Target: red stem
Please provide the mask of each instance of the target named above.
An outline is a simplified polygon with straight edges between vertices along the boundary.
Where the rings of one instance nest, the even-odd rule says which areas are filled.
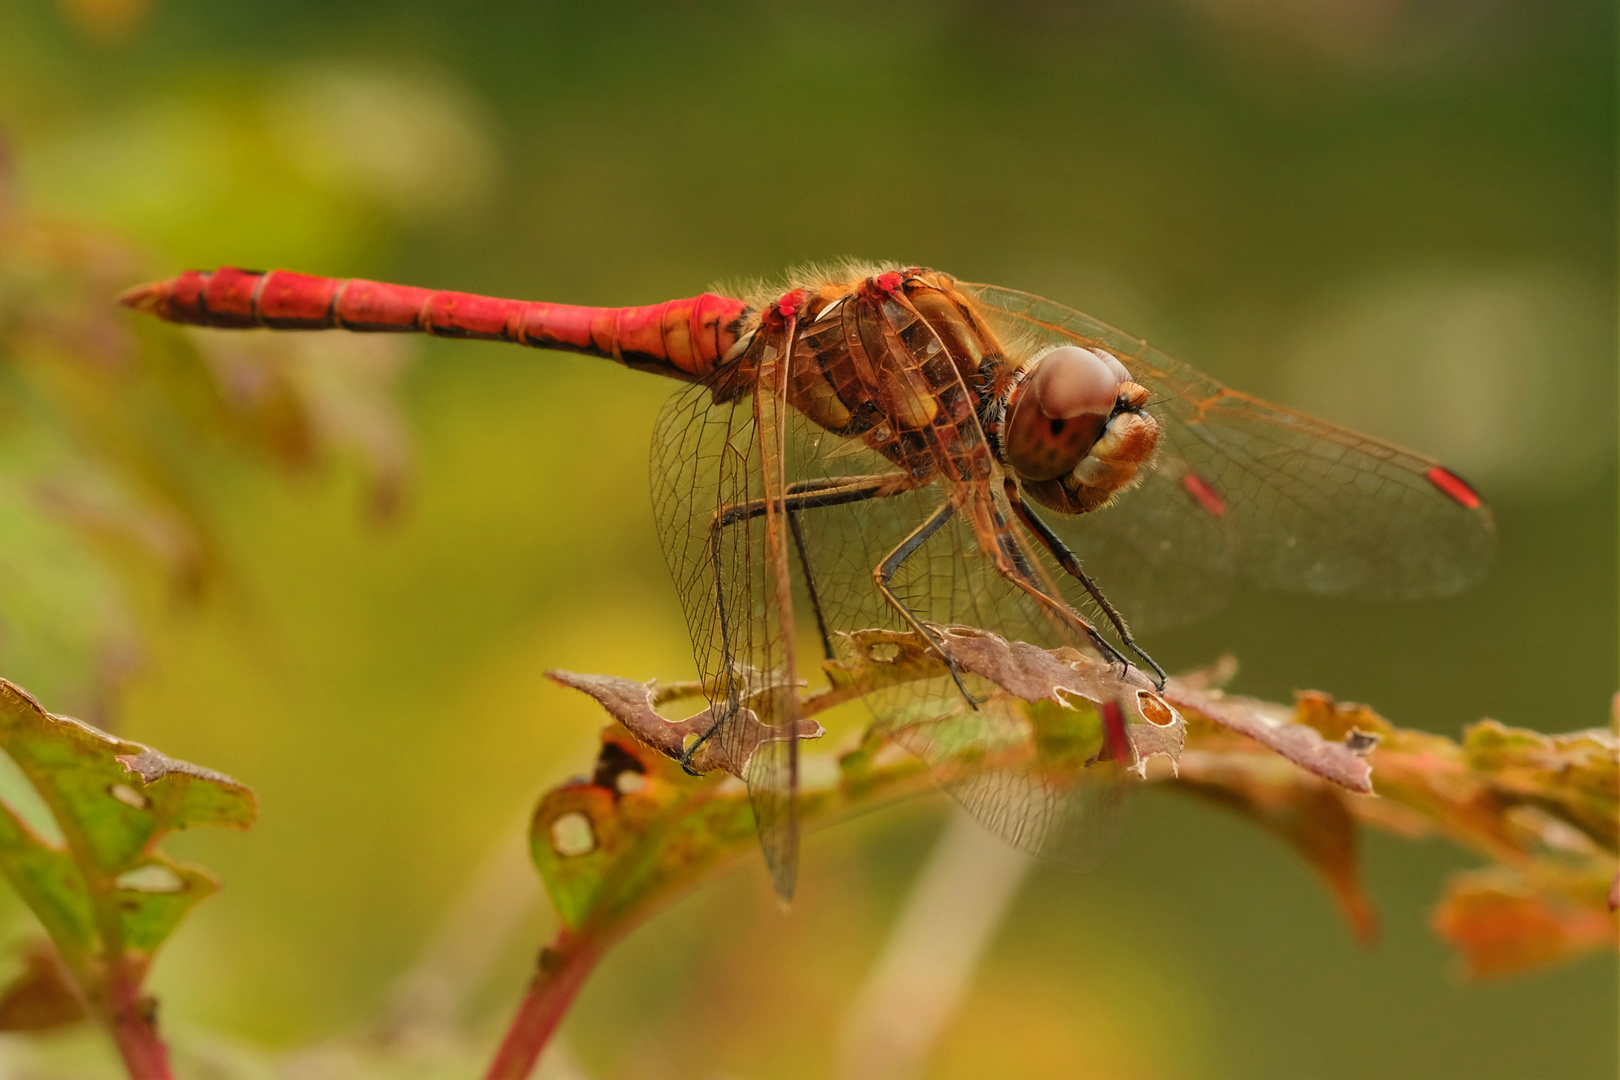
[[[579,990],[602,955],[603,943],[590,935],[572,935],[563,929],[553,945],[542,952],[539,967],[529,986],[485,1075],[485,1080],[526,1080]]]
[[[155,1019],[155,999],[142,997],[139,990],[140,982],[123,962],[117,962],[109,977],[107,1022],[131,1080],[173,1080],[166,1047],[157,1033]]]

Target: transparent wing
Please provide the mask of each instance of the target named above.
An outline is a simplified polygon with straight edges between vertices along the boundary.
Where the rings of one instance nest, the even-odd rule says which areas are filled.
[[[746,520],[719,531],[713,527],[727,507],[743,505],[764,496],[750,388],[730,386],[737,369],[727,367],[710,382],[681,387],[665,404],[654,429],[651,465],[652,500],[665,555],[687,619],[699,675],[712,697],[746,696],[749,672],[769,672],[779,647],[762,616],[768,600],[765,579],[764,527],[762,519]]]
[[[1030,294],[988,285],[961,285],[1013,349],[1075,343],[1113,352],[1154,396],[1148,409],[1161,421],[1160,452],[1143,483],[1100,511],[1074,519],[1050,513],[1045,517],[1097,574],[1098,582],[1127,618],[1160,625],[1206,614],[1223,600],[1226,584],[1234,575],[1289,591],[1379,599],[1445,596],[1464,589],[1484,575],[1494,555],[1494,522],[1490,511],[1465,483],[1431,459],[1241,394],[1132,337],[1072,309]]]
[[[757,728],[749,720],[793,726],[798,717],[790,641],[785,637],[772,560],[768,516],[757,511],[774,488],[762,448],[753,383],[744,381],[740,364],[721,368],[710,380],[677,391],[662,409],[654,433],[651,467],[653,505],[666,558],[687,617],[696,663],[712,708],[713,734],[732,761],[743,763],[765,856],[778,892],[788,899],[794,890],[797,860],[796,783],[797,746],[792,738],[754,744]]]

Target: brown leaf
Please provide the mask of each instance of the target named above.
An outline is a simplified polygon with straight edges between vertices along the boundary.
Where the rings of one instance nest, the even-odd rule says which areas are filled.
[[[1048,701],[1068,708],[1076,696],[1098,704],[1119,701],[1130,707],[1129,735],[1137,766],[1156,753],[1175,759],[1184,741],[1185,722],[1134,668],[1123,677],[1116,667],[1069,650],[1048,651],[968,626],[933,626],[962,670],[988,679],[1012,696],[1028,703]],[[554,681],[590,694],[638,739],[668,757],[679,761],[696,744],[686,765],[696,773],[719,769],[740,777],[753,751],[764,741],[780,738],[775,728],[761,721],[756,711],[744,706],[741,715],[742,732],[725,740],[709,738],[713,713],[709,708],[681,720],[667,720],[656,706],[702,693],[695,683],[672,688],[618,678],[554,670],[546,673]],[[819,738],[824,729],[809,717],[832,706],[895,684],[941,677],[948,671],[938,654],[916,634],[874,629],[849,634],[851,661],[824,663],[830,688],[807,696],[803,703],[798,738]],[[743,701],[759,701],[788,689],[755,672],[750,682],[759,688]],[[740,749],[734,761],[722,741]]]
[[[1127,763],[1142,772],[1147,758],[1162,754],[1175,763],[1185,742],[1186,721],[1135,667],[1126,670],[1069,649],[1044,650],[1024,642],[1010,641],[987,631],[963,625],[932,626],[962,670],[987,678],[1011,695],[1031,704],[1047,701],[1070,708],[1076,696],[1101,707],[1116,703],[1128,708],[1126,733],[1134,760]]]
[[[1260,743],[1308,771],[1346,789],[1365,794],[1372,793],[1372,769],[1364,750],[1365,740],[1354,737],[1353,742],[1329,741],[1312,721],[1320,718],[1320,695],[1302,694],[1294,716],[1279,706],[1245,697],[1229,696],[1216,690],[1203,690],[1171,678],[1163,695],[1173,704],[1212,723]],[[1334,738],[1341,741],[1357,732],[1369,732],[1369,728],[1347,724]]]
[[[585,675],[559,670],[545,672],[552,681],[584,692],[599,702],[613,717],[643,743],[671,759],[680,761],[691,748],[691,758],[683,763],[696,774],[719,769],[741,778],[751,756],[762,742],[781,738],[776,729],[760,721],[754,711],[744,707],[737,721],[742,727],[740,734],[723,739],[708,737],[713,732],[712,707],[681,720],[670,721],[659,713],[654,705],[674,699],[659,693],[655,683],[641,683],[609,676]],[[806,717],[798,721],[797,734],[800,739],[817,738],[824,734],[820,724]],[[737,760],[730,756],[727,745],[740,751]]]
[[[72,986],[61,960],[47,942],[39,941],[32,944],[23,957],[25,968],[0,994],[0,1031],[44,1031],[69,1025],[85,1019],[87,1014],[83,1003]]]

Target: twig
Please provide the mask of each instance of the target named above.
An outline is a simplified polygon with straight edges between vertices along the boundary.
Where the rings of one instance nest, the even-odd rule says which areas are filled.
[[[485,1075],[485,1080],[526,1080],[579,990],[605,950],[606,942],[588,932],[572,933],[562,929],[552,946],[542,950],[537,970]]]
[[[173,1080],[166,1047],[158,1035],[156,1028],[156,999],[140,995],[138,976],[130,970],[127,961],[121,958],[116,961],[108,979],[105,1018],[131,1080]]]

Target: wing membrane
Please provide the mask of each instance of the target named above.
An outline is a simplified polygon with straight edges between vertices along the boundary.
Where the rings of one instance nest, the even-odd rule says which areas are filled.
[[[1026,293],[985,285],[963,285],[997,329],[1033,348],[1064,343],[1103,348],[1116,355],[1155,398],[1149,409],[1161,420],[1160,453],[1140,489],[1122,494],[1112,505],[1081,518],[1047,517],[1082,558],[1094,558],[1101,585],[1128,616],[1159,624],[1209,613],[1223,598],[1226,579],[1236,576],[1288,591],[1380,599],[1451,595],[1480,579],[1494,553],[1494,523],[1488,507],[1446,491],[1447,473],[1431,459],[1239,393],[1142,342],[1068,307]]]
[[[772,540],[770,515],[742,513],[731,525],[718,526],[727,513],[779,497],[780,471],[769,466],[774,431],[775,413],[767,408],[762,428],[755,385],[741,385],[738,365],[719,370],[711,380],[678,390],[662,409],[654,434],[651,469],[653,502],[666,557],[685,610],[697,664],[716,723],[713,733],[732,761],[743,763],[764,853],[777,891],[787,899],[795,888],[798,840],[795,806],[797,747],[792,737],[750,745],[754,730],[745,717],[794,730],[798,716],[791,635],[792,610],[783,611],[775,567],[783,547]]]

